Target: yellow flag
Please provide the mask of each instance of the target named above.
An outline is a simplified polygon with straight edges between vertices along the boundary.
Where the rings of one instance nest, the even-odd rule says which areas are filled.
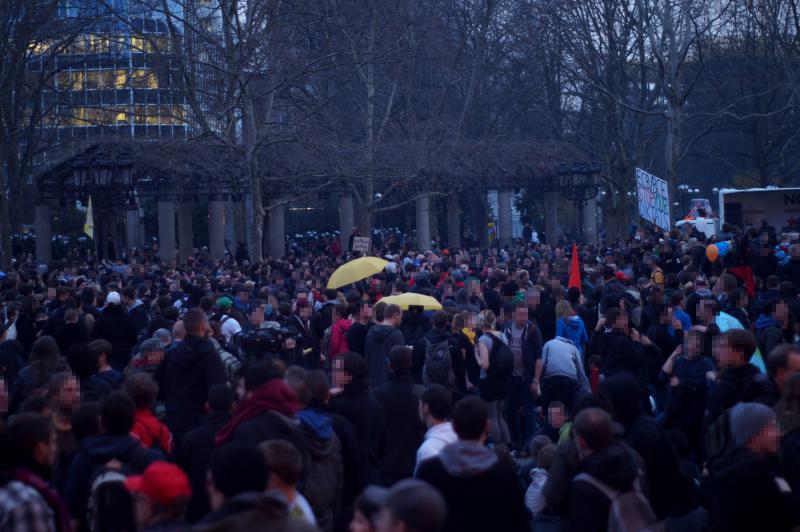
[[[94,240],[94,225],[92,205],[91,196],[89,196],[85,222],[83,227],[83,231],[90,239]]]

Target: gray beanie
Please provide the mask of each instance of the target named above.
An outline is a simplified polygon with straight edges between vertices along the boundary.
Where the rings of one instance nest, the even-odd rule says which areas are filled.
[[[776,415],[773,409],[761,404],[755,403],[738,403],[730,410],[730,426],[731,436],[736,446],[741,447],[745,446],[748,442],[771,422],[776,420]]]

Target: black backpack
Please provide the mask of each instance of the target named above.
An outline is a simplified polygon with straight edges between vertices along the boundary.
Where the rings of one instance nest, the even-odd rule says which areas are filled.
[[[492,377],[499,379],[506,379],[511,377],[514,367],[514,356],[509,346],[501,339],[491,334],[492,346],[489,353],[489,367],[487,373]]]
[[[445,338],[443,341],[434,343],[427,338],[423,337],[426,347],[424,364],[422,370],[423,383],[427,386],[434,383],[446,386],[452,385],[455,379],[452,369],[450,354],[450,343],[449,338]]]
[[[133,503],[125,484],[126,478],[133,475],[140,474],[144,471],[149,454],[149,450],[142,445],[138,445],[124,456],[117,460],[122,464],[119,468],[109,467],[110,459],[96,464],[90,476],[90,495],[87,508],[87,522],[91,531],[96,532],[111,530],[123,530],[130,529],[130,523],[133,523]]]

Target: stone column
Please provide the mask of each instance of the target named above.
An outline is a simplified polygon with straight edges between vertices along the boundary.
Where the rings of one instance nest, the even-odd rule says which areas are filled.
[[[34,213],[35,219],[36,241],[35,250],[37,264],[48,264],[52,259],[52,250],[51,246],[52,228],[50,206],[44,203],[36,203]]]
[[[138,246],[140,241],[139,234],[140,225],[138,204],[134,203],[127,206],[126,215],[126,243],[127,251]]]
[[[278,205],[279,201],[274,201],[269,211],[269,249],[270,255],[274,258],[280,258],[286,254],[285,244],[286,240],[285,223],[285,204]]]
[[[548,245],[555,246],[558,242],[558,206],[557,202],[558,198],[558,191],[549,191],[545,193],[545,224],[546,242]]]
[[[585,203],[583,207],[583,236],[586,243],[595,244],[597,241],[597,201],[595,197]]]
[[[342,252],[348,251],[349,239],[354,229],[354,215],[353,196],[347,194],[340,196],[339,201],[340,241]]]
[[[427,195],[416,198],[416,225],[417,245],[420,251],[430,249],[431,242],[430,221],[430,198]]]
[[[208,211],[209,249],[209,255],[212,260],[218,261],[224,258],[225,248],[225,202],[215,196],[210,196],[208,202]]]
[[[224,214],[225,218],[224,231],[224,241],[229,242],[228,246],[231,246],[231,252],[235,252],[236,240],[235,234],[234,219],[233,201],[229,199],[224,201]]]
[[[158,201],[158,232],[160,259],[162,263],[174,264],[176,259],[175,211],[175,202],[171,199],[162,199]]]
[[[194,249],[193,234],[193,202],[190,200],[184,200],[180,202],[178,209],[178,222],[179,240],[180,262],[185,263],[192,254]]]
[[[511,244],[512,240],[512,206],[511,202],[512,194],[511,190],[499,190],[497,194],[498,208],[498,235],[500,247],[503,247]]]
[[[448,247],[452,249],[457,249],[461,247],[461,215],[460,202],[458,193],[454,193],[447,197],[447,228],[448,240],[447,238]]]

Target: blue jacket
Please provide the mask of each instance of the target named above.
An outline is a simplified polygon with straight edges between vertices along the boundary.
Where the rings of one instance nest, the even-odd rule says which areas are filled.
[[[562,318],[558,319],[556,325],[556,336],[560,336],[569,339],[578,348],[582,355],[584,351],[584,345],[588,343],[589,339],[583,322],[578,316],[573,316],[565,320]]]

